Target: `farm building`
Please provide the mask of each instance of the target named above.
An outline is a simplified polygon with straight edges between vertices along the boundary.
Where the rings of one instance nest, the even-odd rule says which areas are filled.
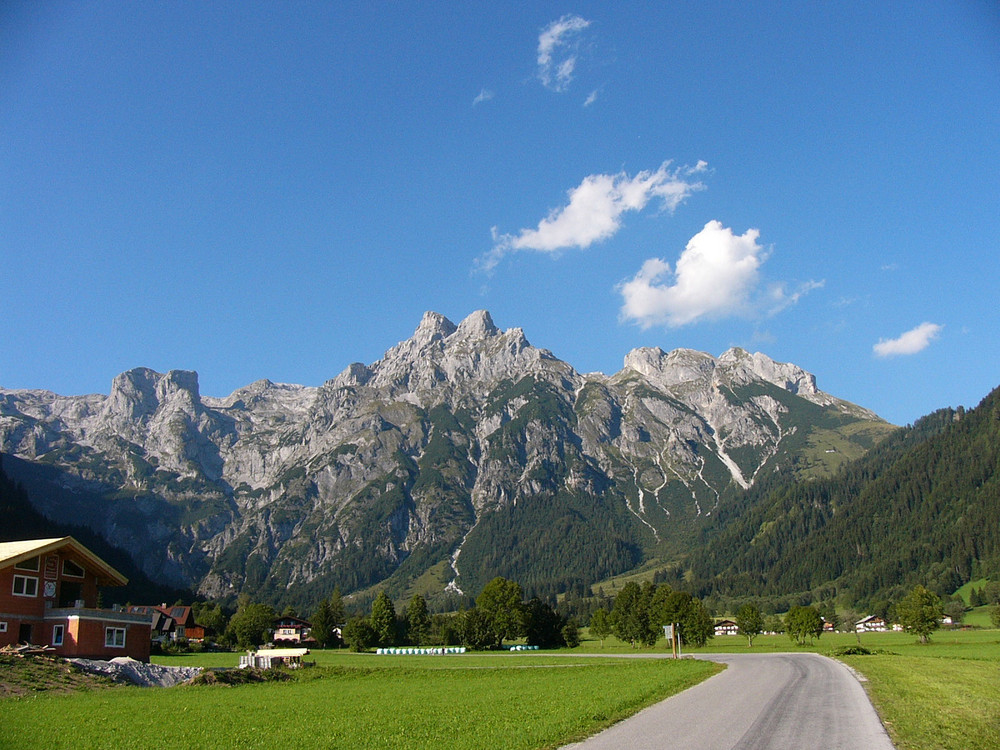
[[[145,662],[149,662],[151,621],[148,616],[97,608],[98,586],[125,586],[126,578],[72,537],[0,542],[0,646],[27,643],[50,646],[56,655],[102,659],[126,656]]]

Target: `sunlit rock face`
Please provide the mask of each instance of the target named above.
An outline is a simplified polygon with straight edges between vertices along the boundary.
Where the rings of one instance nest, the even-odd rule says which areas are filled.
[[[90,525],[124,548],[155,578],[195,587],[203,595],[230,599],[244,591],[259,597],[307,603],[338,586],[346,593],[382,582],[400,592],[421,575],[444,591],[474,591],[493,575],[538,576],[537,586],[560,586],[560,581],[597,580],[638,565],[664,543],[708,518],[733,488],[748,487],[768,470],[823,473],[830,458],[860,455],[891,429],[874,414],[818,390],[814,376],[795,366],[733,348],[717,358],[699,351],[644,348],[627,353],[620,373],[583,375],[548,351],[531,345],[520,328],[500,331],[486,311],[477,311],[456,325],[438,313],[426,312],[413,334],[370,365],[354,363],[318,388],[259,380],[221,399],[201,396],[195,372],[133,369],[114,378],[109,395],[66,397],[42,391],[0,391],[0,450],[48,468],[38,487],[59,485],[59,491],[32,493],[33,501],[51,517]]]

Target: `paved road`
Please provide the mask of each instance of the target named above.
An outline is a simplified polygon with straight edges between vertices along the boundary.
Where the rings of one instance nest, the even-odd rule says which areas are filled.
[[[701,657],[729,665],[725,671],[696,686],[655,705],[585,741],[567,747],[577,750],[663,750],[700,748],[704,750],[746,750],[816,748],[824,750],[893,750],[890,740],[860,683],[842,663],[813,653],[770,654],[724,654]]]

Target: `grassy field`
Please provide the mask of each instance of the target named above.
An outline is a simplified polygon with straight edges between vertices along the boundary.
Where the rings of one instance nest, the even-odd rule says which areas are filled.
[[[579,648],[552,656],[544,653],[474,654],[439,656],[378,656],[319,650],[310,656],[319,666],[301,671],[296,681],[235,687],[211,686],[158,689],[123,688],[65,695],[47,694],[0,700],[0,748],[69,747],[145,748],[158,746],[164,736],[193,747],[270,747],[278,744],[330,748],[551,748],[590,734],[712,674],[715,666],[704,662],[616,659],[615,654],[634,652],[630,646],[610,637],[604,644],[586,638]],[[899,750],[1000,747],[1000,630],[939,631],[924,646],[905,633],[872,633],[860,635],[861,645],[882,654],[839,657],[868,678],[867,688]],[[854,634],[827,634],[799,649],[785,636],[757,637],[752,652],[809,651],[830,654],[860,641]],[[160,664],[217,667],[235,667],[238,653],[207,653],[154,658]],[[690,653],[748,652],[745,638],[725,635]],[[608,659],[572,658],[574,653],[606,655]],[[663,640],[656,647],[637,651],[664,653]]]
[[[300,670],[297,681],[232,687],[206,686],[159,689],[126,688],[68,695],[41,695],[0,700],[0,746],[7,748],[150,748],[170,744],[201,748],[305,747],[328,748],[549,748],[586,736],[717,672],[721,667],[705,662],[551,657],[522,654],[387,657],[318,651],[316,668]],[[237,656],[212,654],[161,660],[192,665],[216,663],[224,655],[232,666]]]

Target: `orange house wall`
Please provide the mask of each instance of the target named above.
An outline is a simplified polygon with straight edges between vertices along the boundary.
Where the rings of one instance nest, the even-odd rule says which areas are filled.
[[[53,625],[65,624],[63,645],[55,648],[58,655],[108,659],[120,656],[127,656],[147,663],[150,655],[150,625],[141,623],[118,623],[113,621],[113,614],[109,612],[110,622],[74,618],[45,620],[46,602],[50,602],[52,607],[57,607],[64,583],[81,584],[80,596],[86,608],[96,608],[98,593],[96,576],[86,568],[82,561],[59,550],[42,556],[38,572],[16,570],[11,566],[0,569],[0,621],[7,623],[7,632],[0,633],[0,647],[18,644],[20,628],[23,623],[30,623],[32,627],[31,639],[34,644],[51,645]],[[38,593],[33,598],[13,595],[13,575],[23,575],[38,578]],[[126,644],[124,648],[105,648],[105,627],[122,627],[126,629]],[[68,558],[85,568],[85,577],[79,578],[63,575],[63,561]],[[58,556],[56,577],[45,578],[45,558],[49,556]],[[44,597],[45,580],[54,580],[56,584],[56,596]]]

